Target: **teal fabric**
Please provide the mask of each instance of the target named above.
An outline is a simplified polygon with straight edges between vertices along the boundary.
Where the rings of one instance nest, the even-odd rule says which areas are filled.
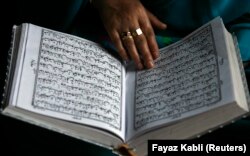
[[[248,24],[247,22],[243,23],[235,24],[231,26],[229,30],[234,33],[236,34],[238,42],[239,42],[239,47],[241,51],[241,56],[242,54],[243,61],[249,61],[250,59],[250,16],[248,17],[249,19]]]
[[[164,22],[169,26],[168,30],[156,34],[160,35],[163,40],[167,37],[174,38],[178,37],[182,37],[186,34],[216,17],[221,16],[229,31],[235,33],[238,39],[242,57],[244,61],[250,60],[250,5],[250,0],[239,0],[241,1],[233,0],[153,0],[143,0],[147,8],[153,12],[158,18]],[[161,39],[157,39],[160,47],[166,45]]]
[[[151,1],[153,0],[143,0],[147,8],[150,10],[159,18],[164,22],[172,26],[177,30],[192,30],[198,27],[212,19],[217,16],[221,16],[226,24],[238,18],[244,14],[250,11],[250,0],[239,0],[241,1],[234,0],[157,0]]]

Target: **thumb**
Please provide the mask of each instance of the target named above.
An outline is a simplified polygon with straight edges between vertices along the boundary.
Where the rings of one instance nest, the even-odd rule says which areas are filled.
[[[158,29],[162,29],[162,30],[167,28],[167,25],[159,20],[157,17],[147,10],[146,10],[148,17],[152,26]]]

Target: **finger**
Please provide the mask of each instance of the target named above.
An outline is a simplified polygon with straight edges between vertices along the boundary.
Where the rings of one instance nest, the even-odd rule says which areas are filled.
[[[145,34],[147,41],[148,45],[154,60],[158,58],[159,56],[159,50],[158,45],[156,41],[155,35],[153,30],[152,27],[151,28],[145,29]]]
[[[158,29],[162,29],[162,30],[167,28],[167,25],[159,20],[159,19],[150,12],[147,10],[146,9],[147,14],[151,24],[152,24],[152,26]]]
[[[143,69],[143,66],[141,62],[140,57],[138,53],[135,45],[134,42],[133,38],[132,37],[130,38],[125,38],[121,40],[123,40],[123,44],[125,47],[130,56],[134,61],[136,65],[139,70]]]
[[[141,34],[139,35],[134,35],[134,41],[137,49],[142,56],[143,61],[145,66],[149,69],[149,68],[153,68],[154,66],[153,59],[149,48],[148,45],[147,41],[144,35],[145,34]],[[136,33],[135,29],[134,30]]]
[[[116,48],[117,48],[119,54],[124,61],[128,61],[129,59],[129,58],[125,49],[124,48],[122,43],[121,40],[119,33],[116,31],[114,31],[109,34],[109,35],[111,39],[111,40]]]
[[[143,20],[144,21],[140,21],[140,23],[141,27],[144,32],[143,32],[145,37],[150,51],[153,59],[155,60],[156,59],[159,57],[159,49],[156,41],[154,32],[152,27],[149,21]]]

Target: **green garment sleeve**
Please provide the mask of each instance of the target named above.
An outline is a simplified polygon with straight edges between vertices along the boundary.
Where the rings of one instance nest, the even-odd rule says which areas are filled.
[[[221,16],[226,26],[228,26],[230,32],[234,32],[238,39],[242,57],[244,61],[250,60],[250,16],[249,18],[250,10],[250,0],[239,0],[241,1],[233,0],[153,0],[142,0],[146,7],[162,21],[168,25],[167,31],[158,33],[159,37],[157,37],[158,44],[161,46],[166,45],[164,41],[166,41],[167,37],[175,38],[176,37],[182,37],[186,35],[195,29],[206,23],[216,17]],[[245,20],[238,20],[243,18]]]

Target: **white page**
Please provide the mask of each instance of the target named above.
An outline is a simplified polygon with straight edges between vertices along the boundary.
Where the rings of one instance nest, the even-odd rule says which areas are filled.
[[[95,43],[76,37],[30,25],[29,26],[28,39],[25,48],[25,53],[23,63],[23,68],[20,83],[18,87],[19,93],[16,99],[16,105],[21,108],[45,115],[71,121],[97,127],[109,130],[123,138],[124,134],[124,115],[125,107],[122,103],[123,99],[122,96],[124,88],[122,86],[124,74],[124,69],[121,63],[109,54],[105,54],[103,49]],[[38,55],[40,56],[38,60]]]
[[[234,100],[232,80],[228,63],[228,60],[225,49],[217,48],[220,46],[225,46],[225,40],[223,40],[222,27],[220,19],[219,18],[204,26],[177,43],[171,45],[160,50],[161,55],[160,59],[156,61],[156,66],[154,69],[143,71],[136,72],[130,72],[131,80],[128,81],[135,81],[135,96],[131,95],[130,99],[134,99],[134,105],[129,108],[132,113],[128,115],[132,121],[129,126],[128,134],[128,138],[130,138],[137,133],[168,124],[209,110],[221,106]],[[213,31],[211,27],[218,27],[218,24],[221,30],[219,34]]]

